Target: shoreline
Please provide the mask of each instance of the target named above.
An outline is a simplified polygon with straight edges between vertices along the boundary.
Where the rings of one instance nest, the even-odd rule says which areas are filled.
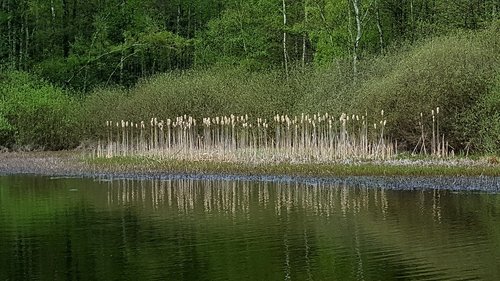
[[[261,164],[198,162],[163,160],[148,158],[131,158],[93,159],[84,157],[84,152],[76,151],[62,151],[60,152],[18,152],[0,153],[0,176],[28,175],[33,176],[45,176],[57,178],[91,178],[95,180],[133,179],[186,180],[225,180],[268,181],[290,183],[296,182],[313,185],[322,184],[343,185],[400,190],[423,190],[438,189],[454,191],[476,191],[494,193],[500,193],[500,166],[471,160],[436,161],[422,160],[394,160],[383,163],[375,162],[359,162],[304,164],[283,163]]]

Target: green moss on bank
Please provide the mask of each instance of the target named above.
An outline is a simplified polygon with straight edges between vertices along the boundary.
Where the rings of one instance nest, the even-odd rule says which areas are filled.
[[[153,158],[135,157],[117,157],[110,159],[85,159],[86,162],[103,171],[145,173],[185,173],[208,174],[224,174],[254,176],[285,176],[308,177],[331,177],[364,176],[445,176],[451,177],[458,176],[500,176],[500,167],[496,165],[454,165],[436,164],[423,162],[419,165],[412,164],[382,163],[364,162],[351,164],[333,163],[315,163],[307,164],[285,163],[271,163],[261,164],[199,161],[162,160]]]

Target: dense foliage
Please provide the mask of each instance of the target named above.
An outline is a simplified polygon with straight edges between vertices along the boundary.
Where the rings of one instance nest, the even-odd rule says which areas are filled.
[[[0,146],[56,149],[73,147],[83,140],[96,138],[106,120],[146,120],[152,116],[169,117],[182,114],[190,114],[197,117],[224,114],[245,114],[269,117],[277,113],[299,114],[303,112],[368,113],[373,116],[385,108],[389,133],[408,149],[412,149],[420,136],[419,118],[421,111],[429,120],[431,109],[442,107],[442,131],[456,149],[476,149],[483,152],[500,152],[500,110],[500,40],[500,3],[496,0],[343,0],[247,0],[182,1],[132,0],[91,1],[73,0],[0,0],[0,68],[2,72],[0,90]]]
[[[58,149],[73,147],[79,143],[79,131],[77,115],[78,104],[60,89],[42,80],[37,79],[22,72],[11,72],[0,76],[0,140],[2,145],[27,149],[35,148]]]
[[[106,1],[88,0],[0,0],[0,64],[20,70],[33,70],[52,82],[75,89],[86,90],[100,84],[110,84],[133,85],[139,78],[166,71],[219,64],[226,65],[236,65],[253,70],[285,65],[289,67],[306,65],[329,66],[338,58],[351,58],[353,64],[371,54],[383,54],[395,46],[415,42],[422,38],[444,34],[455,29],[479,30],[500,16],[500,5],[499,0],[409,0],[405,1],[383,0],[303,0],[299,1],[281,0],[216,0],[212,1],[188,0],[161,1],[155,0],[112,0]]]

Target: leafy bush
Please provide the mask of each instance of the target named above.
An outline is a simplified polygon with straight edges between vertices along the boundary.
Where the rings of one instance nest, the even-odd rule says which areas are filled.
[[[97,132],[101,132],[106,121],[130,120],[136,122],[142,121],[149,122],[150,117],[167,118],[172,118],[186,114],[198,118],[234,114],[264,117],[270,119],[277,113],[291,113],[298,96],[281,76],[279,71],[271,71],[264,73],[252,73],[238,68],[234,69],[216,69],[193,71],[181,73],[176,72],[163,74],[142,81],[128,91],[120,89],[100,89],[91,94],[86,100],[84,107],[91,125],[87,130],[90,137]]]
[[[471,143],[475,149],[483,152],[490,153],[500,154],[500,72],[497,77],[496,82],[492,87],[488,94],[481,97],[477,104],[464,114],[466,116],[462,119],[469,120],[466,124],[467,135],[470,136]]]
[[[379,114],[380,110],[385,109],[389,127],[389,133],[393,136],[411,146],[415,145],[420,136],[419,125],[420,113],[423,113],[427,127],[426,131],[430,135],[431,117],[431,111],[439,106],[441,110],[440,118],[442,132],[455,148],[464,148],[471,138],[466,129],[468,123],[473,121],[461,118],[466,112],[488,94],[499,66],[499,57],[498,40],[500,33],[496,26],[489,30],[475,34],[464,33],[446,37],[436,38],[425,42],[411,51],[395,64],[392,69],[381,77],[377,76],[362,83],[352,107],[362,111],[367,110],[372,115]]]
[[[76,146],[79,141],[77,115],[78,104],[66,95],[61,89],[57,88],[26,73],[20,72],[6,72],[1,75],[0,97],[3,101],[0,122],[0,129],[2,140],[2,145],[38,149],[61,149],[70,148]]]

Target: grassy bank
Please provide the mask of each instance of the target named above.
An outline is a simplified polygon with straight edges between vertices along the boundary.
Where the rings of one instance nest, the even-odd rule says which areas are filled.
[[[87,158],[83,161],[96,169],[105,172],[144,173],[182,173],[205,174],[219,174],[253,176],[281,176],[304,177],[336,177],[359,176],[388,176],[437,177],[435,176],[457,177],[500,176],[500,166],[483,161],[470,161],[466,160],[456,161],[443,161],[421,160],[415,161],[405,160],[381,162],[373,162],[304,164],[288,163],[269,163],[263,164],[197,161],[184,161],[138,157],[118,157],[110,159],[96,158]]]

